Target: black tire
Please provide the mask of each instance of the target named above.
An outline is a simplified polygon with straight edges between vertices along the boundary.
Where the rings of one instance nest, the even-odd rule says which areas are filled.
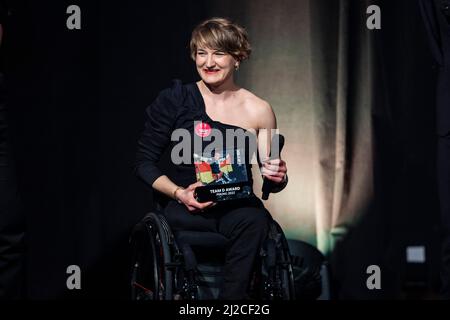
[[[167,230],[164,229],[159,216],[154,213],[150,213],[139,223],[136,226],[132,233],[130,241],[132,248],[131,273],[131,300],[173,300],[173,272],[167,267],[171,261]]]
[[[272,240],[272,245],[275,246],[276,256],[276,261],[275,266],[272,270],[268,270],[268,281],[274,285],[273,292],[276,295],[270,296],[265,295],[270,300],[295,300],[295,293],[294,278],[291,257],[287,241],[282,229],[277,222],[273,220],[271,226],[273,229],[271,234],[275,235]]]
[[[282,292],[283,296],[282,300],[295,300],[295,287],[293,270],[291,258],[286,238],[283,233],[282,235],[281,244],[282,246],[280,254],[281,261],[285,262],[281,267]]]

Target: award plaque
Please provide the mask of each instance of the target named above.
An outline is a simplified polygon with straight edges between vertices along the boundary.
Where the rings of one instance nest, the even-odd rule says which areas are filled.
[[[197,181],[201,181],[204,186],[196,187],[195,194],[197,201],[202,202],[212,201],[217,202],[221,201],[241,199],[250,197],[252,194],[252,187],[250,184],[246,165],[244,161],[244,155],[240,149],[224,149],[222,152],[216,151],[208,155],[200,155],[194,154],[194,162]]]

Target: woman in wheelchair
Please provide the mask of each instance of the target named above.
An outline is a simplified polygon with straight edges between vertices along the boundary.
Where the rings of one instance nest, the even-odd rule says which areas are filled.
[[[271,218],[261,201],[252,191],[251,161],[251,144],[255,143],[258,162],[263,178],[272,181],[272,192],[278,192],[287,185],[286,163],[278,157],[269,157],[271,130],[276,128],[276,116],[268,103],[234,82],[234,75],[243,61],[249,58],[251,50],[245,30],[240,26],[222,18],[214,18],[202,22],[193,30],[190,45],[191,55],[201,79],[197,83],[182,84],[180,80],[175,80],[172,87],[161,91],[157,98],[146,110],[145,128],[139,140],[135,172],[146,184],[170,200],[163,210],[163,214],[180,248],[184,247],[182,233],[188,231],[217,233],[226,239],[222,286],[218,299],[248,299],[248,288],[252,273],[263,242],[269,231]],[[218,172],[221,177],[225,171],[228,178],[240,177],[231,190],[247,190],[243,192],[216,193],[210,201],[200,202],[196,190],[208,183],[214,187],[213,173],[204,158],[204,167],[197,166],[191,155],[200,151],[203,155],[214,139],[220,150],[239,150],[245,152],[244,163],[233,164],[228,162],[220,165],[229,167]],[[163,163],[168,173],[163,173],[160,162],[164,152],[169,152],[171,160]],[[231,130],[235,136],[245,136],[245,143],[236,143],[236,139],[225,139]],[[165,241],[170,242],[170,232]],[[165,259],[166,267],[171,261]],[[162,231],[158,241],[164,236]],[[145,288],[142,284],[136,285]]]

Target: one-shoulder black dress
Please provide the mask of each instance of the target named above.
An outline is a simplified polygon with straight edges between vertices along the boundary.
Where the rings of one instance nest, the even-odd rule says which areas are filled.
[[[165,207],[164,212],[169,224],[175,233],[183,230],[219,232],[229,239],[229,244],[226,251],[223,286],[220,295],[220,299],[246,299],[249,280],[256,256],[262,243],[268,231],[268,223],[271,218],[261,201],[252,193],[252,197],[238,201],[225,201],[201,213],[190,213],[184,205],[172,200]],[[157,178],[165,174],[177,185],[186,187],[197,181],[195,169],[192,160],[176,164],[171,161],[165,164],[167,172],[163,172],[158,165],[162,155],[167,149],[171,152],[180,141],[171,139],[174,130],[185,129],[193,140],[199,137],[197,126],[199,122],[207,124],[208,128],[217,129],[223,132],[227,129],[245,129],[213,120],[207,115],[203,98],[196,83],[183,84],[180,80],[174,80],[172,87],[161,91],[156,99],[146,110],[145,128],[139,140],[135,170],[136,175],[150,187]],[[245,160],[248,167],[248,179],[252,184],[251,167],[250,161],[253,155],[246,139]],[[196,144],[192,141],[190,155],[200,150],[195,150]],[[201,148],[205,148],[205,143],[201,142]],[[222,143],[226,146],[226,140]]]

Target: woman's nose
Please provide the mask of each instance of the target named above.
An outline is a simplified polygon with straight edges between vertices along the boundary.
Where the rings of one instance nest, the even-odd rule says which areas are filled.
[[[214,57],[211,55],[209,55],[207,59],[206,66],[209,67],[213,67],[215,64]]]

